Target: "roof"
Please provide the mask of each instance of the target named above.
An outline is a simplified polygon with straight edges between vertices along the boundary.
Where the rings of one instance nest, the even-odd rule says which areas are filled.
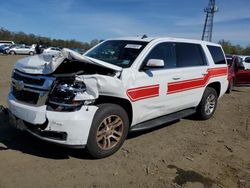
[[[197,43],[209,45],[210,43],[210,45],[214,45],[219,46],[219,44],[214,43],[206,41],[199,40],[195,39],[176,38],[172,37],[150,37],[142,38],[142,36],[137,36],[139,37],[125,37],[109,39],[107,40],[124,40],[135,41],[146,42],[157,41],[155,40],[160,41],[162,40],[167,41],[180,42]]]

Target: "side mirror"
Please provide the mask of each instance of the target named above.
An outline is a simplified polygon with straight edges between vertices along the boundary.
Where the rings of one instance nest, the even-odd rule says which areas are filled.
[[[146,65],[147,68],[164,68],[164,61],[160,59],[149,59]]]

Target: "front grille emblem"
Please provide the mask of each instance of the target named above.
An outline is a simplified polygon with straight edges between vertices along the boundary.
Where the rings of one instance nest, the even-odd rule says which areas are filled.
[[[24,88],[24,82],[22,81],[17,81],[15,84],[15,88],[19,91],[23,90]]]

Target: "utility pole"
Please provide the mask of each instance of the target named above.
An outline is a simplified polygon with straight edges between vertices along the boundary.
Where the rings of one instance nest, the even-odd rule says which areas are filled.
[[[211,42],[212,40],[213,24],[214,13],[217,12],[218,12],[218,8],[215,4],[215,0],[209,0],[208,8],[207,6],[204,10],[205,14],[206,12],[206,17],[204,27],[202,36],[202,40],[209,41]]]

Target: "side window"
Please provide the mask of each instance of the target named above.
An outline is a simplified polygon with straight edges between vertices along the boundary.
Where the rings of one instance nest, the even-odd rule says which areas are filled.
[[[164,68],[172,68],[176,67],[176,59],[175,48],[175,44],[173,43],[162,43],[157,45],[151,50],[151,51],[148,55],[144,61],[144,66],[148,61],[150,59],[159,59],[164,61]]]
[[[203,50],[201,46],[199,44],[181,43],[176,43],[177,64],[177,67],[182,67],[199,66],[206,65],[205,55]]]
[[[215,64],[226,64],[226,63],[223,52],[221,48],[222,47],[212,46],[209,45],[207,46],[211,54]]]

